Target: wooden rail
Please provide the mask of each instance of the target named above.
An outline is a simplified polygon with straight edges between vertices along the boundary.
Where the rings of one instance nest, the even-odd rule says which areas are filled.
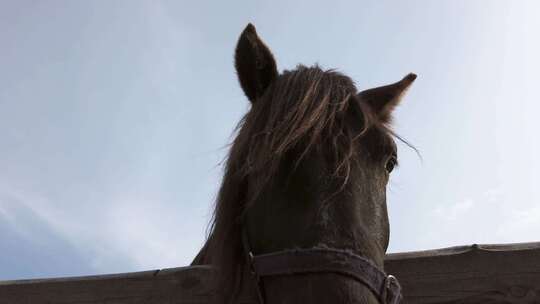
[[[391,254],[387,255],[385,265],[387,272],[397,276],[404,288],[405,303],[420,304],[442,304],[459,303],[463,304],[482,303],[540,303],[540,243],[521,243],[523,244],[461,246],[435,250]],[[186,304],[209,303],[214,292],[211,282],[213,270],[207,266],[195,266],[121,274],[49,279],[6,281],[0,281],[0,304],[71,304],[75,303],[110,304]],[[245,294],[240,303],[251,304],[257,303],[252,294]]]
[[[495,245],[481,245],[463,246],[434,250],[406,253],[389,254],[385,262],[386,271],[397,275],[403,287],[407,303],[421,304],[478,303],[540,303],[540,243],[523,243],[519,244]]]

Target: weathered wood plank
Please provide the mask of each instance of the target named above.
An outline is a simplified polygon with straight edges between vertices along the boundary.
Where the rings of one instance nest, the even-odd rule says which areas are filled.
[[[494,245],[480,245],[464,246],[419,252],[389,254],[385,262],[385,268],[390,273],[395,273],[399,278],[405,292],[406,303],[423,304],[441,304],[458,303],[462,304],[483,303],[540,303],[540,243],[526,243],[522,244]]]
[[[526,243],[522,244],[461,246],[443,249],[415,252],[389,254],[385,262],[387,271],[398,276],[403,286],[406,303],[418,304],[481,303],[540,303],[540,243]],[[0,304],[45,304],[54,303],[65,304],[82,303],[103,304],[107,303],[130,304],[188,304],[209,303],[214,291],[212,285],[213,270],[207,266],[194,266],[132,273],[97,276],[30,280],[0,281]],[[241,304],[256,304],[253,294],[247,294],[242,297]]]
[[[212,278],[212,269],[207,266],[197,266],[172,269],[162,271],[156,270],[142,272],[112,275],[35,280],[8,281],[0,282],[0,304],[25,304],[56,303],[60,304],[87,303],[149,304],[154,303],[172,304],[197,303],[208,303],[207,299],[214,293],[208,281]]]
[[[139,272],[105,275],[30,280],[0,281],[0,304],[69,304],[80,303],[107,304],[111,303],[120,304],[187,304],[210,303],[215,291],[212,287],[212,278],[214,274],[212,268],[208,266],[192,266]],[[241,303],[246,304],[255,303],[250,295],[241,296]]]

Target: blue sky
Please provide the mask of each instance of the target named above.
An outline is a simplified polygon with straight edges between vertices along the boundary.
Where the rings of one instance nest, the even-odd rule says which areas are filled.
[[[419,149],[423,160],[403,144],[399,147],[400,167],[393,175],[388,190],[391,227],[390,252],[417,250],[475,243],[495,243],[539,241],[540,221],[540,160],[538,84],[540,65],[540,22],[537,16],[540,6],[537,1],[294,1],[234,1],[234,5],[226,1],[1,1],[0,6],[0,264],[0,280],[122,272],[187,265],[202,245],[211,207],[220,181],[221,167],[234,126],[249,107],[234,73],[232,55],[238,35],[250,21],[273,51],[280,70],[292,68],[299,63],[337,69],[352,77],[361,89],[394,82],[410,71],[420,75],[395,114],[395,130]]]

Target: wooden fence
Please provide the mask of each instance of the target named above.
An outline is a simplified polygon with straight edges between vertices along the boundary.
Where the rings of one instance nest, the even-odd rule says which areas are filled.
[[[540,243],[520,243],[522,244],[461,246],[435,250],[388,254],[385,263],[386,271],[398,277],[404,289],[405,303],[420,304],[442,304],[459,303],[463,304],[482,303],[540,303]],[[110,275],[47,279],[8,281],[0,281],[0,304],[71,304],[75,303],[110,304],[185,304],[210,303],[213,292],[211,281],[213,270],[207,266],[195,266]],[[253,294],[245,293],[239,303],[250,304],[258,303]]]

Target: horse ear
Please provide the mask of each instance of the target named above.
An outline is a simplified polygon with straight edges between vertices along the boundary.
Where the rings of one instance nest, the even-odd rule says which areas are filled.
[[[369,105],[381,121],[385,122],[389,122],[391,118],[391,113],[400,101],[401,98],[416,78],[416,74],[410,73],[401,80],[395,83],[388,85],[374,88],[363,91],[358,94],[361,102],[364,102]]]
[[[245,94],[253,104],[260,96],[261,97],[270,84],[277,78],[278,74],[276,63],[272,54],[269,49],[257,35],[255,27],[250,22],[242,33],[237,44],[235,54],[235,65],[238,77],[242,88]]]

